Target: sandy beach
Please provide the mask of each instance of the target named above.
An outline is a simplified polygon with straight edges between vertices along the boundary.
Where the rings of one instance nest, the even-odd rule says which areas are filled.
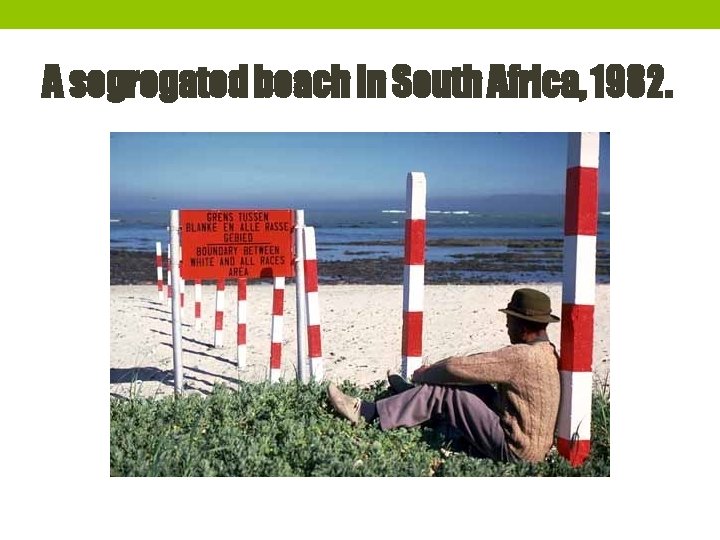
[[[364,386],[384,378],[387,369],[399,370],[401,360],[402,285],[328,285],[320,288],[322,344],[326,380],[350,380]],[[237,385],[238,380],[253,382],[266,381],[269,368],[272,288],[268,283],[248,284],[247,367],[238,371],[236,359],[236,286],[227,286],[223,347],[213,348],[214,333],[215,291],[213,286],[203,285],[201,324],[195,329],[193,288],[188,286],[183,313],[183,361],[186,392],[209,393],[215,384]],[[110,394],[115,397],[168,395],[173,393],[173,370],[171,312],[168,302],[160,302],[155,285],[112,285],[110,289]],[[514,289],[520,286],[532,286],[547,293],[551,298],[554,312],[560,314],[561,284],[496,285],[425,285],[423,361],[432,363],[448,356],[496,349],[508,344],[504,315],[497,310],[506,305]],[[609,381],[610,351],[609,324],[609,284],[596,286],[593,369],[596,382]],[[282,363],[282,380],[296,379],[296,346],[295,287],[288,283],[285,293]],[[559,348],[560,324],[549,325],[549,337]]]

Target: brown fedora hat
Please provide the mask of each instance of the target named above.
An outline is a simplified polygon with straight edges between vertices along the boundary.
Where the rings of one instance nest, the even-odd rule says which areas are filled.
[[[498,310],[504,313],[516,317],[536,322],[547,323],[557,322],[561,319],[551,313],[551,305],[550,298],[545,294],[538,290],[527,288],[523,288],[515,291],[507,308]]]

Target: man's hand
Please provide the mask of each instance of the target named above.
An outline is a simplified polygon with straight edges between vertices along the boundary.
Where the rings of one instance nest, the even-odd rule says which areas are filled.
[[[412,380],[417,382],[418,378],[423,372],[427,370],[429,366],[425,365],[424,365],[419,367],[419,368],[415,370],[412,376]]]

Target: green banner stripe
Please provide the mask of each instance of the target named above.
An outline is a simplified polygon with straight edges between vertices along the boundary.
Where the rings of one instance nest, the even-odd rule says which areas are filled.
[[[230,29],[326,29],[449,28],[507,29],[576,28],[658,28],[720,28],[720,3],[692,0],[667,7],[656,1],[609,0],[588,2],[517,0],[507,4],[462,0],[438,1],[417,0],[413,1],[369,0],[355,4],[326,0],[309,3],[281,0],[255,5],[235,0],[220,0],[205,2],[183,0],[151,2],[147,0],[131,0],[104,3],[86,0],[66,2],[40,0],[33,2],[7,2],[0,15],[0,28],[28,29],[32,28],[83,29],[87,28]]]

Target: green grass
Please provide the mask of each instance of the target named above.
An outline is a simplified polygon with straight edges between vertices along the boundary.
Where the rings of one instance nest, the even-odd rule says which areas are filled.
[[[241,383],[238,391],[219,386],[208,396],[191,395],[186,397],[149,399],[111,399],[110,470],[112,476],[610,476],[609,427],[609,393],[605,388],[593,396],[592,442],[591,455],[581,467],[573,468],[553,450],[544,463],[535,464],[509,464],[471,457],[442,432],[428,428],[400,429],[383,432],[375,425],[354,427],[334,414],[326,402],[326,384],[299,384],[292,382],[272,384]],[[372,399],[387,395],[386,382],[378,383],[364,390],[347,382],[340,386],[345,392]]]

